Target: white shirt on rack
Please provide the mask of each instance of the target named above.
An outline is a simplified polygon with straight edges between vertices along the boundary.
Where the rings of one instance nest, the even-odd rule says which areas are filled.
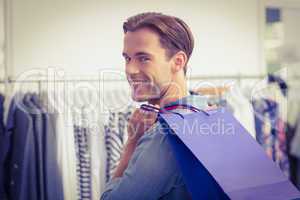
[[[254,119],[254,113],[252,105],[251,105],[249,100],[245,97],[243,95],[240,90],[237,86],[232,86],[230,90],[225,94],[225,98],[227,102],[234,110],[234,115],[237,120],[243,125],[253,138],[256,138],[255,124]]]

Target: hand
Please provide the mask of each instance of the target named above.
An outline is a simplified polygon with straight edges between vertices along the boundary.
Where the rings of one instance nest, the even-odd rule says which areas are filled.
[[[128,141],[131,142],[137,142],[140,137],[154,124],[157,118],[157,113],[143,110],[139,108],[134,111],[129,120],[127,128],[128,134]]]
[[[208,111],[213,110],[218,108],[218,106],[216,105],[210,105],[212,106],[207,106],[209,107],[205,108],[205,111]]]
[[[124,147],[122,156],[114,174],[114,178],[122,176],[128,165],[130,159],[135,150],[137,143],[138,139],[155,123],[157,117],[157,113],[148,111],[145,111],[139,108],[134,111],[129,120],[127,128],[128,134],[128,138],[127,142]]]

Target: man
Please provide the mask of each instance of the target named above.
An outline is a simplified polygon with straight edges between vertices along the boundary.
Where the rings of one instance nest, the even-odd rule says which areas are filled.
[[[178,18],[158,13],[142,13],[128,19],[123,25],[124,33],[124,45],[123,54],[126,64],[126,72],[128,80],[132,88],[132,98],[136,101],[141,102],[146,101],[150,104],[160,107],[171,104],[178,100],[202,108],[207,104],[203,98],[196,99],[197,97],[188,96],[188,92],[186,78],[187,64],[192,53],[194,44],[193,36],[187,24]],[[108,184],[101,198],[103,200],[182,200],[191,199],[182,177],[169,143],[165,134],[161,131],[159,122],[155,123],[156,114],[151,112],[147,112],[137,109],[134,113],[129,122],[128,129],[129,138],[126,145],[120,162],[116,170],[113,178]]]

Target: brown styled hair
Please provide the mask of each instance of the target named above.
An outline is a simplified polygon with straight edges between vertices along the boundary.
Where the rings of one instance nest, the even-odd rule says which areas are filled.
[[[188,59],[186,65],[192,53],[194,45],[194,39],[190,29],[186,23],[182,20],[176,17],[162,14],[163,13],[149,12],[138,14],[127,19],[127,21],[123,23],[123,27],[124,33],[129,32],[127,31],[133,32],[139,29],[147,27],[153,30],[158,33],[160,38],[160,42],[163,48],[167,49],[167,56],[169,59],[179,51],[181,50],[186,53]],[[184,68],[184,72],[186,75],[187,67],[185,64]]]

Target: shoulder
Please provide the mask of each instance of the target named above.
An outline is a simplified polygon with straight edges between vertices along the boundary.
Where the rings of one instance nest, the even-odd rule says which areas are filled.
[[[161,124],[157,122],[149,129],[144,134],[139,140],[135,151],[136,157],[135,155],[134,159],[142,159],[144,162],[149,164],[148,166],[154,165],[157,166],[166,167],[170,170],[174,172],[177,171],[177,167],[175,158],[169,142],[167,134],[162,130],[162,126]]]
[[[167,133],[166,134],[163,130],[163,128],[160,122],[156,122],[156,123],[152,125],[153,126],[149,128],[139,140],[138,142],[138,146],[148,147],[149,146],[153,147],[157,147],[162,150],[169,151],[171,151],[170,146],[168,142]]]

